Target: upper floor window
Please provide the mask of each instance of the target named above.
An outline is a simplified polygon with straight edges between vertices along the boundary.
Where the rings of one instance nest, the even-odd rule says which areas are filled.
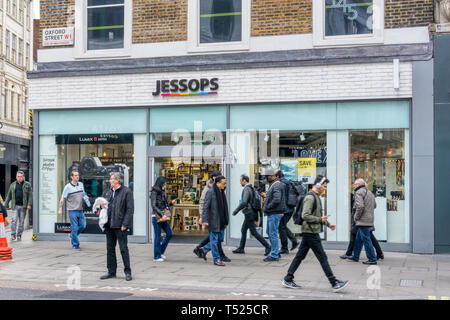
[[[79,5],[75,6],[75,16],[80,18],[75,19],[75,33],[76,58],[87,58],[128,56],[131,51],[132,8],[132,0],[81,0]]]
[[[384,17],[384,0],[321,0],[313,2],[314,36],[314,44],[327,46],[342,45],[355,45],[377,43],[383,43]]]
[[[115,49],[124,47],[124,0],[88,0],[88,5],[87,9],[88,13],[88,26],[87,49],[90,50]]]
[[[190,51],[216,51],[239,50],[249,50],[250,24],[250,0],[189,0],[189,47]]]

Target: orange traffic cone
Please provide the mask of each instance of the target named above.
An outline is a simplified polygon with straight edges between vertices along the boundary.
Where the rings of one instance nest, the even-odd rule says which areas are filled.
[[[4,222],[3,213],[0,213],[0,261],[11,260],[12,260],[12,248],[8,247],[6,236],[5,226]]]

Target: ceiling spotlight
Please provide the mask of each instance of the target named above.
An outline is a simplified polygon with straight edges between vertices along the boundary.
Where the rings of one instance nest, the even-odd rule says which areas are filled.
[[[303,132],[300,136],[300,140],[302,141],[306,141],[304,140],[306,139]]]
[[[173,142],[178,143],[179,141],[179,137],[177,136],[173,136],[172,139]]]
[[[381,140],[383,139],[383,132],[379,131],[378,134],[378,139]]]
[[[264,141],[267,142],[270,140],[270,136],[268,135],[267,134],[264,138]]]

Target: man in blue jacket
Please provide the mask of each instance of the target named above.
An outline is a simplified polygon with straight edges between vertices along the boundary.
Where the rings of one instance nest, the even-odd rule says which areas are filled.
[[[286,197],[283,185],[276,175],[276,171],[271,168],[266,168],[264,174],[270,184],[267,194],[261,193],[262,197],[265,198],[264,205],[264,213],[267,217],[267,232],[271,245],[271,252],[269,256],[262,261],[267,262],[278,261],[280,256],[279,253],[278,236],[278,232],[280,221],[286,209],[286,202],[285,197]]]

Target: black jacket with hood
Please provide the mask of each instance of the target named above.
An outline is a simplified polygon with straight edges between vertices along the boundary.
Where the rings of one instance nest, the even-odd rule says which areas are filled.
[[[161,176],[159,177],[158,177],[151,191],[151,195],[150,196],[151,200],[151,204],[153,215],[160,218],[163,216],[164,209],[169,208],[171,204],[169,204],[165,191],[161,188],[166,184],[166,180],[165,177]]]

